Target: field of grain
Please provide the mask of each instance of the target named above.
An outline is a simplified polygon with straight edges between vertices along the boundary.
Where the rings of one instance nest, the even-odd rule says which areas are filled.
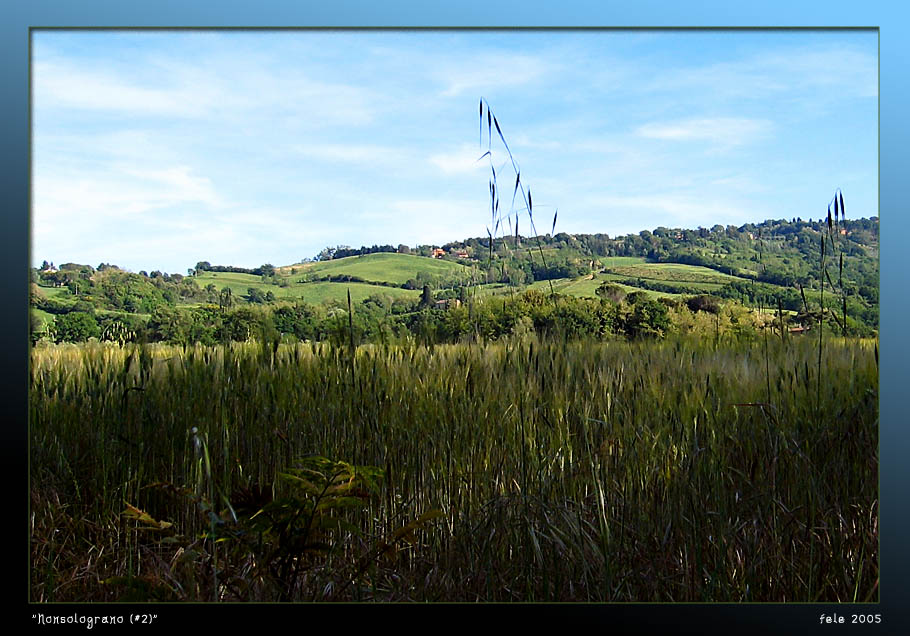
[[[315,601],[874,601],[878,599],[878,374],[875,343],[838,340],[824,343],[797,338],[714,346],[685,341],[626,343],[513,341],[443,346],[364,346],[355,351],[323,345],[237,345],[211,348],[96,345],[39,347],[32,353],[30,382],[31,600]]]

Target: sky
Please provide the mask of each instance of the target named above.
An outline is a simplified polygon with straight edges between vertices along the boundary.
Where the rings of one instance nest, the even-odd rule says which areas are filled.
[[[331,245],[435,245],[486,235],[491,224],[490,195],[491,159],[501,187],[501,213],[518,219],[521,235],[530,236],[527,210],[509,207],[516,174],[494,127],[492,141],[478,119],[481,98],[491,107],[527,188],[531,189],[536,230],[546,234],[558,209],[556,232],[620,235],[658,227],[690,228],[757,223],[767,219],[822,218],[836,189],[842,189],[848,219],[878,215],[878,36],[875,31],[831,30],[386,31],[382,30],[181,31],[41,30],[32,31],[32,138],[31,263],[115,264],[127,270],[184,273],[198,262],[246,267],[296,264]]]

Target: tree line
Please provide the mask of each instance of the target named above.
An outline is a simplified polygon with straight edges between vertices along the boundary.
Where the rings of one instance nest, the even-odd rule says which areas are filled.
[[[209,345],[248,341],[275,342],[326,341],[338,344],[393,343],[412,341],[428,344],[456,343],[471,340],[494,340],[513,337],[622,339],[663,338],[671,334],[699,335],[709,338],[732,335],[738,338],[756,336],[764,326],[780,331],[779,316],[761,315],[738,303],[704,295],[682,300],[663,298],[655,300],[643,292],[624,293],[619,286],[604,285],[596,299],[545,294],[535,289],[508,295],[436,301],[427,286],[419,299],[394,299],[376,293],[351,307],[339,301],[316,305],[299,301],[265,305],[177,307],[164,305],[156,308],[148,318],[138,315],[77,311],[58,316],[53,330],[34,330],[33,343],[43,339],[59,342],[81,342],[92,339],[120,342],[160,342]],[[789,326],[789,318],[783,315],[785,327]]]

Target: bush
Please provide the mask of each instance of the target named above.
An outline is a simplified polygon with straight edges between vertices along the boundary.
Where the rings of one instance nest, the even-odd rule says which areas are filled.
[[[83,342],[93,337],[98,338],[101,334],[100,327],[95,317],[85,312],[72,312],[60,316],[56,318],[55,323],[54,338],[56,342]]]
[[[599,286],[595,292],[597,296],[618,303],[622,302],[626,296],[626,292],[624,288],[617,284],[609,282],[605,282]]]
[[[656,301],[645,299],[640,299],[634,303],[632,313],[626,318],[626,333],[633,338],[649,337],[661,337],[669,330],[670,324],[668,310],[665,305]]]
[[[699,295],[687,300],[687,305],[690,310],[694,312],[703,311],[716,314],[720,311],[721,307],[720,300],[714,296],[706,295]]]

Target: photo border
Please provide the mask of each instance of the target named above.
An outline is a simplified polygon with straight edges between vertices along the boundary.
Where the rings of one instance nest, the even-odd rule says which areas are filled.
[[[28,289],[24,273],[29,264],[29,182],[28,58],[30,29],[44,27],[103,28],[252,27],[286,28],[559,27],[727,28],[732,27],[871,27],[879,29],[880,103],[879,209],[887,210],[882,220],[880,270],[880,604],[525,604],[355,605],[321,604],[309,606],[168,604],[163,606],[28,604],[25,612],[14,612],[13,622],[35,625],[35,615],[158,613],[158,627],[171,628],[179,622],[208,627],[273,626],[319,627],[326,619],[345,627],[373,624],[381,616],[392,629],[436,629],[440,618],[453,627],[489,626],[489,621],[508,623],[511,629],[582,626],[623,631],[667,626],[677,633],[727,632],[736,629],[806,633],[833,629],[819,624],[820,614],[849,616],[853,613],[881,613],[887,633],[910,633],[905,590],[910,589],[910,563],[905,531],[910,521],[904,484],[910,483],[910,430],[901,397],[907,381],[908,337],[900,322],[910,303],[903,293],[909,262],[899,242],[908,232],[907,196],[901,187],[910,173],[910,106],[908,10],[895,3],[817,2],[771,2],[740,4],[712,1],[693,6],[661,0],[641,0],[620,6],[591,2],[461,2],[428,6],[418,2],[339,1],[333,4],[269,0],[246,4],[232,1],[188,4],[164,0],[148,7],[109,0],[83,1],[43,0],[5,5],[0,22],[0,56],[6,93],[1,101],[0,180],[5,208],[0,216],[5,244],[1,255],[7,272],[1,287],[8,304],[2,333],[8,358],[6,382],[0,383],[11,420],[4,429],[6,466],[27,483],[27,456],[28,314]],[[806,216],[823,216],[823,204],[816,213],[808,210]]]

